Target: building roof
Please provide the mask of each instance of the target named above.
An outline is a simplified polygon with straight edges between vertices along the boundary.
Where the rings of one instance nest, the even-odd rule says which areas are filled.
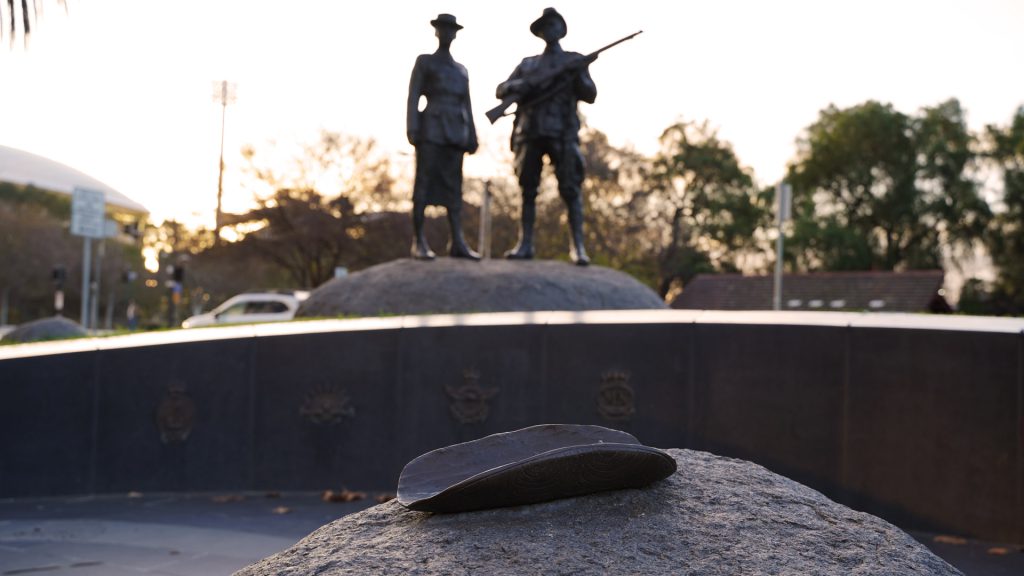
[[[942,269],[899,272],[825,272],[783,275],[782,310],[860,310],[894,312],[949,312],[949,307],[941,293],[944,275]],[[672,308],[711,310],[772,310],[773,276],[747,276],[736,274],[700,274],[684,287],[683,291],[671,304]]]
[[[38,155],[5,146],[0,146],[0,181],[32,186],[41,189],[70,195],[76,186],[103,192],[108,205],[124,211],[140,215],[148,214],[148,210],[142,205],[100,181],[71,167]]]

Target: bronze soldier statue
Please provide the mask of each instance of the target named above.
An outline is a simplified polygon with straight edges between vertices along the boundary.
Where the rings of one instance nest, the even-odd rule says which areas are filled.
[[[574,262],[579,265],[590,264],[583,243],[583,210],[581,190],[584,174],[584,162],[579,147],[578,131],[581,127],[576,107],[579,101],[594,103],[597,91],[587,67],[596,57],[596,53],[587,56],[563,50],[559,42],[567,33],[566,20],[553,8],[545,8],[543,14],[529,26],[532,33],[546,42],[543,54],[523,59],[506,82],[497,85],[496,96],[506,102],[514,100],[517,104],[511,146],[514,156],[514,166],[522,192],[521,230],[518,245],[505,254],[509,259],[531,259],[534,254],[533,238],[535,215],[535,202],[539,187],[543,156],[547,155],[555,170],[560,195],[567,207],[569,226],[572,239],[570,253]]]
[[[464,238],[461,223],[463,157],[465,153],[473,153],[479,148],[471,107],[466,68],[454,60],[450,52],[450,46],[461,26],[453,15],[441,14],[430,22],[436,31],[440,47],[433,53],[418,56],[411,76],[407,106],[407,138],[416,149],[416,171],[413,196],[413,215],[414,237],[412,256],[418,259],[433,259],[436,255],[428,246],[423,230],[426,205],[440,205],[446,208],[451,231],[450,256],[478,260],[480,256],[468,247]],[[426,97],[426,107],[420,112],[419,103],[422,96]]]

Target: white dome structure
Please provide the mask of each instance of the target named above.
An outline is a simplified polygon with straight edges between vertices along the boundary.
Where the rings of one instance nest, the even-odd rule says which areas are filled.
[[[41,189],[71,195],[76,186],[103,192],[107,205],[117,211],[129,213],[140,216],[148,214],[148,210],[144,206],[89,175],[50,159],[20,150],[0,145],[0,181],[31,186]]]

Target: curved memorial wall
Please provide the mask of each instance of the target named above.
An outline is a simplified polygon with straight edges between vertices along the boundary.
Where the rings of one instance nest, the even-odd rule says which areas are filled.
[[[403,464],[430,449],[539,423],[558,422],[602,425],[630,432],[647,445],[698,449],[749,460],[820,490],[836,500],[901,525],[1021,543],[1024,538],[1024,320],[833,313],[620,311],[567,313],[541,312],[319,321],[207,329],[0,347],[0,497],[140,491],[383,489],[394,487]]]

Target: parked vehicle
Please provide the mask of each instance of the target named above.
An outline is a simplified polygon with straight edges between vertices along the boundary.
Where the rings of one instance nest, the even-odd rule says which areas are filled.
[[[287,292],[245,293],[232,297],[209,312],[190,317],[181,324],[184,328],[230,324],[284,321],[293,319],[300,303],[308,297],[308,291]]]

